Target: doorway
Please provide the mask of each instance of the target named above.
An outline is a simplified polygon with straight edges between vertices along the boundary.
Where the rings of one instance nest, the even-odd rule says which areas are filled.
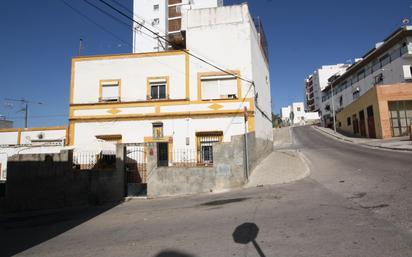
[[[362,137],[366,137],[367,136],[366,131],[365,115],[364,110],[363,110],[359,112],[360,128],[360,133]]]
[[[158,143],[157,144],[157,149],[158,163],[158,167],[167,167],[169,164],[169,158],[168,147],[168,143],[166,142],[160,142]]]
[[[369,138],[376,138],[376,133],[375,126],[374,115],[373,106],[369,106],[368,108],[367,106],[367,118],[368,128]]]

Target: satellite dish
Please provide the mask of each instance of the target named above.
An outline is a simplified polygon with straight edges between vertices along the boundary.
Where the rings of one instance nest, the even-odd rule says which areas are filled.
[[[402,20],[402,24],[404,25],[408,25],[410,22],[411,21],[407,18],[406,18]]]

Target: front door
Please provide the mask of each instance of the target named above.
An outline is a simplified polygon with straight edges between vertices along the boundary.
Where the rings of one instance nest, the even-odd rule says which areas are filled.
[[[168,155],[168,143],[160,142],[162,143],[157,143],[157,147],[158,161],[158,166],[161,167],[167,167],[168,165],[169,160]]]
[[[368,126],[369,138],[376,138],[375,124],[374,117],[373,107],[371,106],[370,105],[367,109],[367,114]]]
[[[365,115],[363,110],[359,112],[360,128],[360,133],[362,137],[366,137],[366,135],[367,137],[366,132]]]

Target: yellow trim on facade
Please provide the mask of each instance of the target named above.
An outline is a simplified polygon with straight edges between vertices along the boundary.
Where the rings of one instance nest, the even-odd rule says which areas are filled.
[[[135,58],[155,57],[162,56],[170,56],[183,55],[187,54],[184,51],[180,50],[171,50],[173,51],[153,52],[140,53],[126,54],[121,54],[103,55],[87,56],[73,57],[73,60],[77,62],[79,61],[104,60],[116,59]]]
[[[74,95],[74,81],[75,75],[74,77],[75,71],[75,62],[76,61],[72,60],[71,65],[71,72],[70,89],[70,96],[69,103],[71,104],[73,103]]]
[[[81,104],[73,104],[69,107],[71,111],[76,110],[104,109],[108,109],[124,107],[152,107],[156,105],[164,106],[183,105],[206,104],[210,104],[231,103],[229,102],[236,103],[241,103],[243,99],[223,99],[194,101],[190,101],[183,99],[179,99],[173,100],[169,99],[167,100],[149,101],[127,102],[103,103]],[[253,98],[246,98],[245,101],[250,103],[250,108],[248,109],[254,110],[253,102]]]
[[[43,127],[25,128],[10,128],[0,129],[0,132],[18,132],[20,129],[22,132],[31,131],[40,131],[57,130],[63,130],[67,129],[67,126],[53,126],[51,127]]]
[[[144,138],[144,142],[147,143],[168,143],[168,158],[169,162],[172,162],[173,160],[173,137],[171,136],[165,136],[161,138],[145,137]]]
[[[136,58],[156,57],[163,56],[173,56],[186,55],[186,71],[189,71],[188,55],[186,52],[179,50],[172,50],[174,51],[156,52],[139,53],[129,54],[124,54],[106,55],[86,56],[74,57],[72,58],[71,69],[70,92],[70,104],[74,104],[74,94],[75,72],[75,66],[76,62],[86,61],[105,60],[117,59]],[[190,73],[186,72],[186,87],[188,87],[189,81],[189,74]]]
[[[128,116],[122,117],[97,117],[93,116],[82,119],[71,119],[71,122],[75,123],[98,122],[111,122],[115,120],[116,121],[129,121],[152,120],[156,120],[160,119],[164,120],[168,119],[185,118],[199,119],[223,117],[243,117],[243,111],[241,112],[227,113],[223,114],[219,113],[205,114],[199,114],[195,115],[186,113],[186,114],[179,115],[173,116],[164,116],[164,117],[157,115],[148,116],[140,117],[132,117]],[[255,114],[251,113],[250,111],[249,116],[250,117]]]
[[[147,89],[147,100],[154,101],[158,101],[163,99],[151,99],[151,80],[166,80],[166,99],[170,99],[170,80],[169,76],[154,76],[152,77],[147,77],[147,83],[146,81]]]
[[[99,102],[101,102],[105,103],[105,101],[101,101],[102,97],[103,85],[106,83],[113,82],[117,82],[118,84],[118,93],[119,101],[121,101],[121,83],[121,79],[107,79],[103,80],[99,80]]]
[[[200,131],[195,133],[196,141],[196,155],[197,163],[199,163],[201,162],[200,153],[201,152],[200,145],[200,139],[203,135],[204,137],[209,136],[218,137],[220,143],[223,141],[224,135],[223,131]]]
[[[18,130],[17,144],[20,145],[21,143],[21,132],[22,132],[20,128]]]
[[[185,60],[185,73],[186,79],[185,83],[186,89],[186,99],[189,100],[190,100],[190,58],[189,54],[186,53]]]
[[[248,125],[248,132],[254,132],[255,130],[255,120],[253,116],[249,116],[247,123]]]
[[[218,111],[210,110],[205,111],[185,112],[181,112],[159,113],[160,114],[155,113],[149,114],[138,114],[130,115],[132,114],[120,115],[112,115],[90,116],[85,116],[73,117],[69,119],[72,121],[93,120],[98,121],[103,119],[107,120],[108,119],[135,119],[139,120],[144,119],[157,119],[161,118],[166,119],[199,116],[218,116],[239,115],[243,116],[244,112],[243,110],[222,110]],[[248,111],[249,115],[253,115],[255,113],[252,111]]]
[[[68,142],[69,140],[69,145],[72,146],[74,145],[75,133],[74,134],[75,130],[75,124],[74,122],[70,122],[69,127],[69,137]]]
[[[201,86],[201,82],[202,78],[207,77],[215,76],[219,76],[230,75],[224,72],[199,72],[197,75],[197,92],[198,100],[201,101],[202,99]],[[240,70],[229,70],[226,72],[234,74],[238,77],[236,77],[237,83],[237,98],[240,99],[242,98],[242,84],[240,78]]]
[[[118,143],[122,143],[122,135],[118,134],[114,134],[116,135],[95,135],[96,138],[101,140],[108,141],[116,141]]]

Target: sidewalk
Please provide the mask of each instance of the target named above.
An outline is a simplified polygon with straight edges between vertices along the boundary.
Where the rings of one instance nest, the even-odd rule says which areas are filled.
[[[340,140],[356,144],[370,147],[386,149],[391,150],[412,151],[412,142],[407,135],[407,137],[400,137],[388,139],[381,139],[359,138],[346,136],[337,132],[335,132],[331,129],[322,127],[314,126],[315,129],[323,133],[333,137]]]
[[[309,175],[309,169],[303,158],[302,154],[297,151],[290,148],[294,144],[291,136],[291,132],[289,128],[274,129],[274,151],[256,167],[249,179],[249,181],[244,187],[252,187],[268,185],[283,184],[288,183],[302,179]]]

